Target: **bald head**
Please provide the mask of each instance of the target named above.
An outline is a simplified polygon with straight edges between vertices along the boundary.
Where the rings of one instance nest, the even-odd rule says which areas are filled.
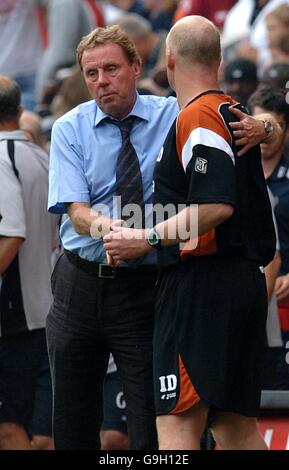
[[[218,29],[214,26],[212,22],[201,16],[187,16],[178,21],[169,32],[167,39],[167,49],[172,51],[187,67],[198,64],[208,67],[218,67],[221,58],[220,35]]]
[[[20,87],[17,83],[6,76],[0,74],[0,124],[9,121],[18,120],[20,103],[21,95]]]

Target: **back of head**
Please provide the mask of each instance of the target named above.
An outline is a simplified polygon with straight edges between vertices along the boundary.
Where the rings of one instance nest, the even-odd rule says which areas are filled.
[[[95,47],[111,43],[119,45],[122,49],[130,64],[137,63],[141,64],[141,59],[134,43],[124,31],[117,25],[112,25],[112,26],[101,28],[100,27],[95,29],[89,34],[82,39],[78,46],[77,51],[77,60],[82,70],[82,57],[85,50],[93,49]]]
[[[143,17],[136,13],[124,13],[117,19],[115,23],[117,23],[120,28],[128,34],[128,36],[133,38],[138,37],[146,37],[152,32],[152,28],[150,22]]]
[[[21,93],[19,85],[13,80],[4,75],[0,75],[0,124],[1,123],[17,120],[19,115],[19,109],[21,98]]]
[[[211,21],[201,16],[194,15],[185,17],[178,21],[173,27],[169,33],[167,39],[167,48],[175,53],[182,63],[187,66],[198,65],[204,66],[209,68],[218,66],[221,59],[220,35],[218,30]]]

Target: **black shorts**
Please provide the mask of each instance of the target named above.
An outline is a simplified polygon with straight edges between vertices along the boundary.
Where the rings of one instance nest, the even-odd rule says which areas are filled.
[[[38,330],[30,331],[13,336],[0,338],[0,422],[14,422],[22,424],[28,433],[32,435],[47,435],[51,436],[52,432],[51,426],[52,416],[52,393],[45,334],[44,328]]]
[[[104,383],[104,397],[103,401],[104,413],[104,419],[102,425],[102,430],[116,430],[125,434],[127,434],[126,411],[126,403],[124,398],[122,381],[121,383],[119,372],[118,371],[107,374]]]
[[[208,256],[199,257],[165,270],[160,276],[156,309],[156,322],[154,340],[154,381],[156,408],[157,415],[168,414],[177,414],[190,408],[201,399],[213,407],[223,411],[233,412],[248,416],[257,416],[260,402],[262,371],[263,347],[265,343],[265,328],[267,312],[267,298],[265,277],[256,263],[239,257],[226,257]]]

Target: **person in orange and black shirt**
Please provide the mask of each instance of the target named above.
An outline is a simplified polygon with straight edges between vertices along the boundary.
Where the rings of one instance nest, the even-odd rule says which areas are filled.
[[[168,79],[176,91],[181,110],[167,137],[162,154],[156,165],[154,178],[155,202],[164,206],[174,202],[177,215],[155,226],[155,234],[164,234],[159,257],[163,269],[160,279],[157,303],[154,349],[155,363],[155,398],[158,417],[158,431],[160,447],[164,449],[197,448],[209,410],[213,431],[222,447],[228,449],[265,449],[266,445],[257,430],[255,419],[260,405],[262,347],[264,339],[267,307],[265,281],[262,267],[266,266],[274,256],[276,242],[269,200],[263,175],[259,148],[255,147],[242,159],[236,158],[237,152],[229,125],[234,120],[229,108],[237,103],[218,89],[217,74],[220,55],[219,48],[219,35],[213,25],[203,18],[189,17],[178,22],[169,34],[167,46]],[[183,217],[186,228],[193,227],[194,207],[199,236],[189,240],[178,250],[175,242],[181,240],[179,235]],[[170,241],[168,234],[173,225],[178,229],[175,240]],[[176,207],[184,203],[187,207],[180,213]],[[173,435],[167,430],[174,428]]]
[[[167,41],[167,67],[169,83],[176,92],[181,111],[171,129],[157,160],[154,177],[155,227],[145,231],[145,240],[138,240],[138,250],[133,240],[126,241],[122,257],[129,257],[134,245],[136,257],[156,248],[161,271],[158,286],[154,340],[154,380],[159,449],[198,449],[208,415],[215,439],[223,449],[267,449],[257,429],[255,418],[258,414],[261,389],[261,367],[267,309],[266,285],[262,267],[266,266],[274,256],[276,241],[271,209],[261,164],[260,149],[256,147],[246,153],[245,158],[236,158],[239,152],[230,129],[238,127],[240,123],[228,124],[235,120],[230,107],[238,108],[236,102],[219,90],[217,76],[220,59],[220,36],[213,24],[204,18],[191,16],[181,19],[170,31]],[[132,229],[115,226],[113,239],[128,239]],[[106,248],[117,264],[120,258],[113,243],[105,240]],[[158,220],[160,208],[164,209],[161,216],[167,215],[166,220]]]

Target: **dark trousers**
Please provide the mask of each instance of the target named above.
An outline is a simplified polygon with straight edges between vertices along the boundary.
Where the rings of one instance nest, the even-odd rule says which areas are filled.
[[[55,445],[57,449],[100,449],[99,433],[103,417],[103,383],[106,372],[110,352],[112,352],[123,382],[127,411],[128,430],[131,449],[157,449],[157,443],[153,393],[152,360],[153,317],[155,296],[155,274],[136,272],[125,277],[110,279],[98,278],[73,265],[65,254],[58,261],[52,277],[52,286],[54,301],[47,319],[47,336],[54,395],[54,413],[53,417]]]

